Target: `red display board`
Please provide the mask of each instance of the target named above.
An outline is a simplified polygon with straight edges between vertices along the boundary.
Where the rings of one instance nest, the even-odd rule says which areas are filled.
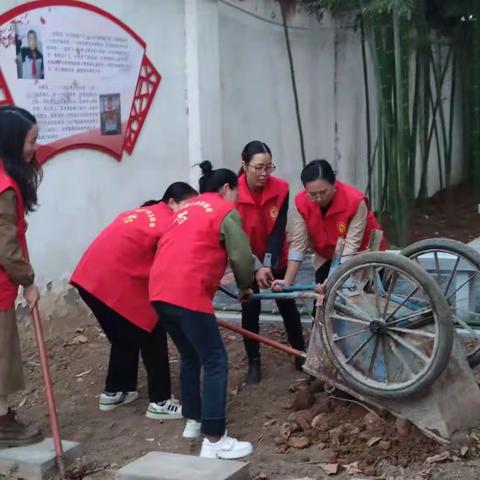
[[[72,0],[40,0],[21,5],[0,15],[0,105],[15,104],[32,112],[37,118],[40,132],[37,158],[41,164],[64,150],[82,147],[101,149],[121,161],[123,151],[132,153],[162,77],[146,55],[146,43],[133,30],[109,13],[90,4]]]

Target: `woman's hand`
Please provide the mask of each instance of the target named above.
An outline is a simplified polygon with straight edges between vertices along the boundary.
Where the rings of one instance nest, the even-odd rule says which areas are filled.
[[[316,298],[316,304],[317,306],[321,306],[323,304],[326,294],[327,289],[327,285],[326,280],[324,283],[320,283],[316,284],[315,288]]]
[[[260,288],[265,289],[270,288],[271,285],[274,280],[274,277],[271,269],[267,267],[262,267],[256,272],[255,277],[256,281],[260,287]]]
[[[277,279],[272,282],[271,289],[274,292],[282,292],[284,286],[288,286],[292,284],[291,283],[284,279]]]
[[[40,298],[40,293],[38,287],[34,284],[31,285],[27,287],[24,287],[23,291],[23,295],[27,303],[30,312],[32,312],[34,308],[37,304]]]
[[[251,288],[242,288],[244,289],[239,289],[238,294],[238,301],[241,303],[245,303],[249,301],[249,298],[253,291]]]

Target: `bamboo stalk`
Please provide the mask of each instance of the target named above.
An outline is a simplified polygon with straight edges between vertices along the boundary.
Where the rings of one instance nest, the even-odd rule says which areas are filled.
[[[298,129],[302,161],[302,165],[306,166],[306,158],[304,142],[303,130],[302,126],[299,102],[295,71],[292,51],[291,49],[290,38],[288,29],[286,11],[284,1],[286,0],[279,0],[280,5],[285,38],[289,64],[295,107]]]
[[[445,172],[445,186],[449,186],[450,182],[451,166],[448,157],[447,158],[449,148],[448,145],[448,136],[445,117],[445,114],[442,101],[439,101],[439,111],[441,134],[443,158],[443,164]],[[436,64],[432,55],[431,62],[432,60],[432,70],[436,86],[437,99],[441,99],[446,75],[454,47],[450,45],[445,61],[444,67],[442,66],[440,46],[437,47],[439,51],[438,56],[438,64],[441,69],[441,74],[439,77]],[[438,152],[439,160],[441,163],[440,156],[440,152]]]
[[[359,18],[361,37],[361,43],[362,61],[364,85],[365,105],[366,128],[367,150],[368,179],[366,193],[367,197],[371,198],[372,192],[373,158],[372,160],[371,134],[370,105],[369,85],[368,76],[367,59],[365,43],[366,44],[364,19],[362,14],[360,12]]]
[[[473,183],[477,200],[480,201],[480,62],[477,58],[480,51],[480,6],[476,4],[474,12],[475,12],[476,21],[472,22],[472,51],[474,59],[471,66],[472,70],[472,127],[472,146],[473,176]]]
[[[453,141],[453,129],[455,117],[456,93],[457,60],[456,50],[454,50],[452,55],[451,66],[452,64],[451,73],[451,80],[450,97],[449,114],[448,137],[448,150],[446,156],[447,163],[446,168],[447,181],[447,185],[449,185],[451,180],[452,161]]]

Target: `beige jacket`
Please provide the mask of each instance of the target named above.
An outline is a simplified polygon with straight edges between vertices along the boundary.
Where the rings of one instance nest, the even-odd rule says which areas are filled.
[[[31,265],[24,257],[19,243],[17,239],[17,209],[16,194],[11,188],[0,194],[0,266],[4,268],[9,278],[16,284],[24,286],[28,286],[32,284],[34,280],[34,273]]]
[[[295,207],[293,218],[293,225],[290,236],[289,247],[289,253],[288,260],[302,262],[306,253],[313,253],[310,240],[305,222],[303,218]],[[343,254],[344,258],[357,252],[361,244],[367,223],[368,208],[364,200],[359,205],[358,209],[351,221],[348,228],[346,236],[346,242]],[[321,267],[326,261],[326,259],[315,254],[314,257],[314,266],[315,270]]]

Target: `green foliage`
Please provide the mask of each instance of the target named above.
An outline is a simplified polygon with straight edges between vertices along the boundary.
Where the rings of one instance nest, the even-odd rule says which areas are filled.
[[[349,12],[354,10],[358,10],[365,14],[377,14],[390,13],[394,10],[401,16],[410,16],[415,10],[417,3],[415,0],[304,0],[301,2],[308,10],[322,15],[326,10],[335,15],[335,14]]]
[[[410,211],[416,202],[426,197],[432,146],[436,146],[438,179],[441,189],[450,185],[452,173],[453,126],[456,115],[462,115],[464,130],[462,139],[465,169],[471,171],[480,192],[480,53],[480,0],[302,0],[302,4],[311,12],[320,17],[327,11],[334,15],[354,12],[359,19],[367,110],[366,129],[368,148],[369,183],[367,192],[374,197],[376,206],[388,221],[391,242],[402,245],[408,242]],[[376,99],[374,105],[369,94],[369,78],[375,79]],[[371,129],[371,112],[376,112],[377,128],[374,139]],[[460,85],[463,96],[460,113],[454,103],[459,97],[457,90]],[[420,184],[415,188],[416,173],[420,173]],[[368,76],[368,70],[372,70],[373,76]]]

